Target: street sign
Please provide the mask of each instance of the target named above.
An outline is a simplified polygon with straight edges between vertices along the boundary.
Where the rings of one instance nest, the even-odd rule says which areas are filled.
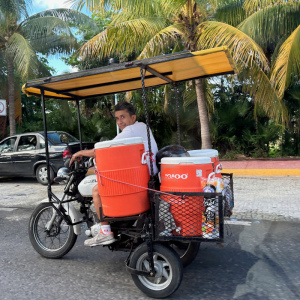
[[[6,100],[0,99],[0,116],[5,116],[7,115],[6,104]]]

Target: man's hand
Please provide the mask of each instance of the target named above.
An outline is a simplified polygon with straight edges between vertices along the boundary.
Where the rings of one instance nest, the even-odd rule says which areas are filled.
[[[76,160],[76,161],[80,161],[81,160],[83,156],[90,157],[95,157],[94,150],[95,149],[92,149],[88,150],[83,150],[79,151],[72,155],[69,165],[70,167],[72,163]]]
[[[75,160],[78,161],[80,161],[81,160],[83,155],[79,152],[81,151],[78,152],[72,155],[69,165],[70,167]]]

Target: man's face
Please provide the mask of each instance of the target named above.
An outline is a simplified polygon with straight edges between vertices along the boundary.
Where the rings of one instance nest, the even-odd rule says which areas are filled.
[[[134,115],[130,116],[129,112],[126,110],[115,111],[115,117],[118,127],[122,130],[127,126],[134,124],[136,120],[136,115]]]

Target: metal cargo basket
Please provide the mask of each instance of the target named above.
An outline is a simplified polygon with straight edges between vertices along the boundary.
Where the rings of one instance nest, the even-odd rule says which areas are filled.
[[[232,174],[221,174],[226,185],[221,193],[199,193],[177,192],[157,192],[154,194],[155,208],[155,240],[170,240],[193,241],[215,241],[222,242],[224,239],[224,217],[228,217],[232,214],[232,210],[234,205],[233,188]]]

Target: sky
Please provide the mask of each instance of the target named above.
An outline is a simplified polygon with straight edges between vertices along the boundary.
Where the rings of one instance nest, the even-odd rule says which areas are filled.
[[[71,6],[66,1],[62,0],[32,0],[32,4],[33,12],[38,12],[49,9],[60,8],[70,8]]]
[[[71,8],[71,4],[66,1],[62,0],[32,0],[32,7],[30,11],[29,12],[30,14],[34,14],[42,11],[50,9],[65,8]],[[66,72],[75,72],[78,70],[77,69],[67,65],[58,57],[50,56],[52,57],[48,57],[49,65],[55,69],[56,71],[57,72],[51,75],[58,75],[62,74]]]

